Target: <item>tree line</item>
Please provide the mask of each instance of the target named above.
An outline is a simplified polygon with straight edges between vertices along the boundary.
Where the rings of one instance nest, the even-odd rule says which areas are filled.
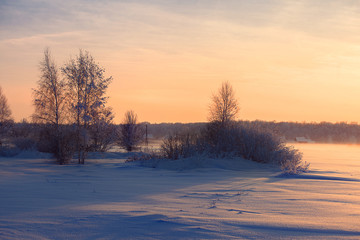
[[[297,137],[304,137],[317,143],[333,143],[356,144],[360,144],[360,127],[357,123],[337,122],[339,123],[322,122],[318,123],[292,122],[280,122],[256,120],[252,121],[242,120],[237,121],[240,125],[255,126],[262,129],[267,129],[273,132],[287,142],[295,142]],[[207,123],[204,122],[200,123],[170,123],[148,124],[148,131],[150,135],[157,139],[163,138],[172,133],[187,131],[196,131],[207,125]]]

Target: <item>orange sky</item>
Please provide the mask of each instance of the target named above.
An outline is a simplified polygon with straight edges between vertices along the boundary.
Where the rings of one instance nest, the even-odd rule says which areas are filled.
[[[256,1],[121,1],[104,1],[98,2],[66,0],[43,2],[32,0],[22,1],[1,1],[0,6],[0,84],[7,98],[16,121],[29,117],[33,113],[31,89],[35,88],[39,75],[38,65],[45,47],[49,47],[58,65],[62,65],[81,48],[89,51],[100,65],[105,67],[107,76],[113,76],[113,81],[109,88],[109,105],[113,108],[117,123],[122,120],[124,112],[131,109],[137,113],[140,121],[159,122],[193,122],[206,121],[211,96],[221,85],[222,81],[228,81],[233,85],[241,107],[239,119],[281,121],[337,121],[360,122],[360,5],[353,1]]]

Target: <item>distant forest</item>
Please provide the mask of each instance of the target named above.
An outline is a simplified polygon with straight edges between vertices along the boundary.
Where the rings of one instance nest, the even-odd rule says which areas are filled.
[[[304,137],[318,143],[341,143],[360,144],[360,125],[353,123],[350,124],[345,122],[335,123],[324,122],[318,123],[281,122],[270,122],[257,120],[255,121],[238,121],[243,125],[256,125],[260,128],[270,130],[274,132],[288,142],[294,142],[297,137]],[[148,135],[156,139],[160,139],[177,132],[196,132],[203,128],[207,123],[164,123],[156,124],[144,123],[148,125]]]

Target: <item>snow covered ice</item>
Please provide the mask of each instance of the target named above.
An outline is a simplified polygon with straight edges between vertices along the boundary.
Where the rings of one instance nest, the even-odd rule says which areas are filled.
[[[157,168],[146,167],[137,162],[125,163],[126,153],[109,153],[91,155],[85,165],[72,164],[60,166],[53,163],[49,156],[30,153],[24,153],[12,158],[0,158],[0,239],[280,239],[360,239],[360,146],[309,144],[298,144],[297,147],[304,152],[304,160],[311,163],[311,172],[297,176],[283,176],[275,167],[238,159],[202,159],[180,160],[169,163],[160,163]],[[188,167],[191,160],[194,165]]]

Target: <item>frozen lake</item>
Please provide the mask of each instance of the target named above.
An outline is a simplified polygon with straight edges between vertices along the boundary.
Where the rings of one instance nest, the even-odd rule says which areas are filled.
[[[340,173],[345,175],[349,177],[355,176],[360,180],[360,145],[329,144],[293,144],[296,148],[301,150],[304,154],[303,159],[311,163],[311,169],[315,171],[326,171]]]
[[[296,147],[303,151],[305,160],[311,163],[311,172],[296,177],[282,176],[278,170],[271,166],[235,159],[215,160],[199,159],[204,163],[209,163],[212,167],[178,171],[142,167],[136,164],[124,164],[125,153],[108,153],[104,155],[94,155],[84,167],[74,164],[63,166],[54,165],[44,156],[26,154],[13,158],[0,158],[0,239],[280,239],[360,239],[360,147],[353,145],[297,144]],[[221,160],[238,166],[236,171],[219,168]]]

